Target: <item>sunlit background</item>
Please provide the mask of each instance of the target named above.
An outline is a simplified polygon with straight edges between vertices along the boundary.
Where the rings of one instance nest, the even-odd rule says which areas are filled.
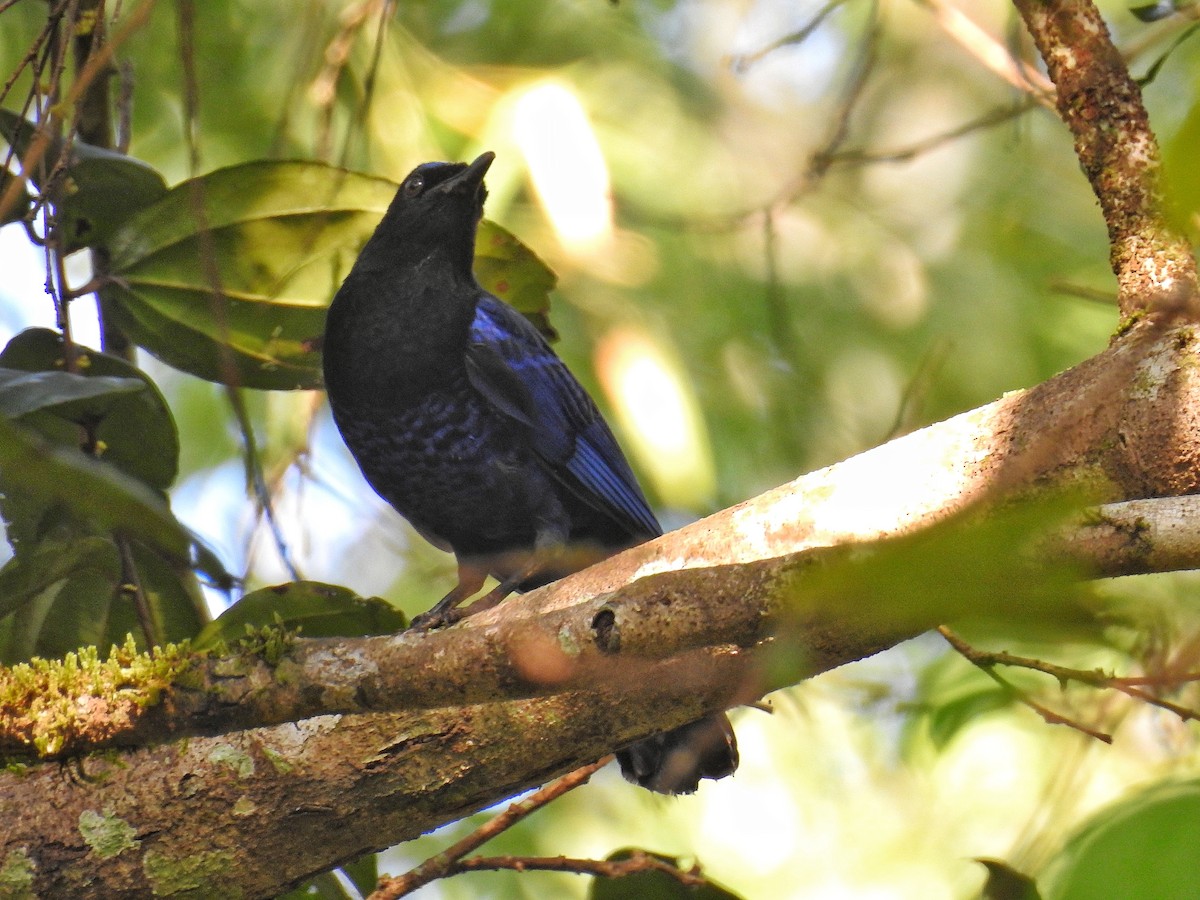
[[[486,214],[515,232],[559,273],[553,313],[561,354],[602,404],[663,521],[672,528],[904,432],[1037,382],[1103,348],[1116,323],[1115,307],[1054,286],[1114,292],[1103,225],[1060,124],[1040,109],[949,141],[922,143],[1022,98],[947,33],[925,3],[844,3],[802,40],[771,48],[813,22],[823,4],[796,0],[453,2],[398,4],[374,59],[381,3],[256,4],[227,0],[198,4],[201,170],[265,156],[327,159],[398,181],[417,162],[496,151]],[[668,802],[624,784],[612,770],[503,837],[488,852],[602,857],[626,844],[699,859],[710,875],[749,898],[960,898],[978,892],[984,873],[974,857],[997,857],[1036,872],[1084,815],[1138,783],[1194,768],[1194,735],[1168,716],[1061,695],[1118,732],[1112,748],[1045,723],[1024,707],[976,705],[989,684],[931,635],[772,697],[773,714],[747,709],[734,714],[744,762],[736,777]],[[453,561],[424,544],[363,483],[317,395],[250,396],[282,537],[299,572],[423,611],[453,582]],[[166,392],[180,427],[184,456],[172,506],[251,587],[289,579],[275,540],[246,491],[237,430],[220,390],[142,356],[140,361]],[[128,47],[136,72],[132,153],[154,163],[173,183],[187,176],[173,17],[165,5]],[[0,340],[31,324],[54,325],[41,255],[15,225],[0,230]],[[477,874],[426,887],[426,897],[583,896],[585,880],[567,875]],[[1145,92],[1158,132],[1167,143],[1178,128],[1197,52],[1186,47]],[[26,3],[0,16],[0,56],[12,63],[44,8]],[[1001,47],[1015,22],[1005,2],[960,4]],[[392,870],[421,861],[467,825],[391,851]],[[880,34],[874,67],[851,108],[847,90],[860,73],[874,9]],[[1114,3],[1104,5],[1121,41],[1142,41],[1145,29]],[[97,343],[94,304],[78,300],[73,321],[77,341]],[[1188,579],[1161,579],[1152,589],[1168,597],[1196,586]],[[823,148],[846,154],[819,178],[812,160]],[[1113,665],[1100,650],[1082,648],[1071,664]],[[75,285],[89,277],[82,258],[70,270]],[[916,146],[911,158],[871,160]],[[214,611],[230,598],[209,592]],[[960,702],[960,728],[946,725]]]

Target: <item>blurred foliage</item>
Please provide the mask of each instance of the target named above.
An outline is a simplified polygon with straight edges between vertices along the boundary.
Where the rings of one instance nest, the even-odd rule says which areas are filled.
[[[1200,835],[1200,782],[1191,780],[1177,783],[1163,783],[1097,812],[1083,827],[1069,838],[1043,880],[1047,900],[1081,900],[1110,895],[1116,885],[1123,896],[1165,900],[1193,895],[1200,880],[1200,862],[1194,850]]]
[[[72,62],[63,61],[63,94],[49,98],[51,39],[30,57],[48,8],[30,0],[0,6],[0,109],[0,132],[22,160],[32,147],[22,120],[53,119],[52,140],[29,176],[57,216],[51,229],[31,190],[0,212],[0,327],[9,343],[0,358],[0,505],[13,555],[0,570],[0,659],[11,660],[139,635],[131,573],[163,638],[197,635],[210,606],[246,595],[206,633],[228,635],[276,616],[312,635],[390,629],[403,613],[362,597],[384,596],[411,614],[430,606],[454,576],[451,562],[412,534],[364,485],[313,394],[246,391],[245,401],[287,550],[310,582],[264,589],[287,578],[246,480],[239,427],[217,378],[241,388],[315,388],[323,307],[402,176],[417,162],[496,151],[487,214],[476,257],[481,279],[562,336],[558,350],[620,424],[653,385],[624,386],[595,348],[650,342],[701,422],[689,431],[696,472],[716,472],[716,490],[684,491],[655,476],[655,441],[625,439],[666,523],[676,525],[904,432],[1043,379],[1101,349],[1116,324],[1115,306],[1081,298],[1115,292],[1103,226],[1063,128],[945,35],[923,4],[846,2],[798,41],[822,4],[774,0],[461,0],[195,4],[191,43],[172,4],[126,3],[108,32],[116,47],[114,122],[128,117],[129,154],[67,138]],[[705,872],[742,896],[970,897],[983,889],[982,855],[1034,876],[1048,898],[1053,883],[1152,885],[1151,878],[1200,878],[1161,836],[1186,833],[1192,795],[1141,787],[1197,773],[1195,731],[1167,715],[1078,685],[1061,692],[1041,674],[1005,672],[1020,692],[1115,736],[1111,748],[1049,725],[931,635],[774,697],[776,714],[739,713],[740,774],[668,804],[605,774],[488,844],[491,853],[604,857],[624,845],[701,861]],[[952,531],[849,570],[914,618],[945,605],[1038,603],[966,629],[970,641],[1078,666],[1144,674],[1181,703],[1200,704],[1200,692],[1166,677],[1196,666],[1196,576],[1124,579],[1100,590],[1111,616],[1098,626],[1053,605],[1063,572],[1014,584],[1012,534]],[[1136,71],[1154,70],[1144,96],[1162,143],[1176,216],[1195,233],[1199,53],[1181,3],[1134,9],[1112,1],[1101,5]],[[605,229],[589,248],[571,243],[549,213],[521,126],[536,89],[564,86],[583,111],[605,167],[593,194],[612,204]],[[444,897],[586,895],[587,879],[556,873],[476,873],[429,889]],[[82,299],[66,301],[54,249],[70,253],[64,278],[76,287],[103,273],[107,319],[149,352],[132,361],[86,348],[101,341]],[[381,872],[415,864],[477,821],[475,817],[381,856]],[[1001,43],[1016,32],[1010,5],[995,0],[962,8]],[[561,121],[539,132],[580,183],[587,153],[566,145]],[[1068,837],[1087,815],[1131,791],[1129,806],[1096,814],[1118,824]],[[987,115],[1000,122],[945,142],[935,138]],[[60,326],[69,304],[76,344],[27,324]],[[305,895],[339,896],[329,877]],[[369,886],[374,859],[350,875]]]

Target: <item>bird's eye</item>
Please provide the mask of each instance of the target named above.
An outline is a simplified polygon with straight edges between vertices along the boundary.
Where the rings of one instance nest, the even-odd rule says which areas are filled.
[[[424,180],[422,176],[418,175],[414,175],[407,180],[404,185],[404,192],[407,197],[416,197],[421,193],[424,187]]]

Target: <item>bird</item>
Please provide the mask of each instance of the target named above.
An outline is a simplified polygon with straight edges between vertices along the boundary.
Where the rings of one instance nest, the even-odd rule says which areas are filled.
[[[614,436],[593,400],[535,327],[515,309],[480,287],[473,273],[475,238],[487,194],[484,178],[496,155],[487,151],[470,163],[430,162],[419,165],[406,177],[330,303],[322,345],[324,382],[334,422],[369,485],[435,547],[455,555],[457,585],[412,625],[422,631],[454,623],[463,614],[460,604],[481,592],[489,574],[500,584],[467,611],[491,605],[508,594],[537,588],[663,532]],[[727,716],[717,713],[618,750],[617,758],[625,778],[656,792],[670,794],[695,792],[701,779],[731,775],[738,763],[736,739]]]

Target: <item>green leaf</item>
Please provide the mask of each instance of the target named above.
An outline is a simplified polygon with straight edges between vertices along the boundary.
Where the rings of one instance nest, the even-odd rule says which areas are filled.
[[[114,577],[120,572],[117,550],[112,541],[102,537],[83,537],[68,541],[47,541],[38,545],[28,553],[12,557],[0,570],[0,618],[15,612],[53,585],[83,570],[92,569],[108,573]]]
[[[1047,900],[1086,900],[1110,896],[1135,897],[1141,900],[1167,900],[1195,896],[1200,880],[1200,855],[1195,851],[1200,844],[1200,781],[1162,783],[1098,811],[1069,841],[1039,881]]]
[[[82,569],[65,578],[52,583],[22,606],[18,613],[0,619],[0,660],[7,666],[35,657],[54,658],[62,656],[65,652],[90,643],[104,624],[118,625],[120,606],[113,609],[112,600],[114,580],[111,575],[92,569]],[[138,624],[130,606],[123,623],[128,633],[136,633]],[[82,619],[84,627],[80,627],[79,609],[87,609],[87,616]]]
[[[158,171],[140,160],[117,152],[76,141],[72,146],[64,178],[58,181],[50,198],[55,207],[60,236],[66,252],[103,243],[117,227],[135,212],[159,199],[167,192],[166,182]],[[28,150],[37,126],[12,111],[0,109],[0,133],[14,148],[18,157],[23,157]],[[47,148],[45,159],[53,164],[61,157],[62,141],[54,137]]]
[[[1163,180],[1168,213],[1175,225],[1195,240],[1196,235],[1195,216],[1200,210],[1200,175],[1195,164],[1195,149],[1200,141],[1200,103],[1192,103],[1173,137],[1165,141],[1163,151]]]
[[[58,224],[66,252],[104,244],[120,225],[141,209],[148,206],[166,194],[167,186],[161,174],[146,163],[131,157],[80,143],[77,147],[78,156],[68,170],[65,184],[55,197]]]
[[[144,647],[130,586],[126,584],[117,546],[110,537],[76,535],[63,540],[49,540],[33,545],[33,549],[12,558],[0,571],[0,662],[10,664],[38,656],[53,658],[82,645],[95,645],[104,653],[110,646],[123,644],[127,634],[135,634]],[[131,540],[131,555],[150,615],[163,641],[176,641],[195,636],[207,620],[205,605],[189,568],[172,563],[150,548]]]
[[[44,375],[47,385],[76,385],[71,389],[81,392],[75,402],[45,403],[38,408],[62,420],[58,425],[45,415],[22,423],[36,427],[46,437],[69,446],[79,446],[77,427],[63,427],[63,423],[81,424],[87,421],[104,450],[102,459],[160,491],[172,485],[177,473],[179,450],[178,434],[168,406],[154,383],[144,372],[121,358],[77,346],[79,375],[64,373],[64,350],[61,336],[49,329],[29,329],[15,336],[0,355],[0,366]],[[91,383],[123,386],[119,392],[97,390],[96,400],[83,400]],[[55,395],[46,387],[47,401]],[[4,397],[0,386],[0,404]]]
[[[928,712],[929,737],[937,749],[944,749],[962,728],[978,720],[981,716],[1011,706],[1013,702],[1012,696],[999,688],[994,682],[989,681],[987,685],[980,686],[977,690],[936,706]]]
[[[1002,861],[985,858],[975,859],[987,869],[988,875],[981,894],[982,900],[1042,900],[1037,885],[1033,879]]]
[[[277,623],[290,628],[300,628],[305,637],[343,637],[393,633],[407,627],[408,621],[399,610],[379,598],[362,598],[346,588],[317,582],[301,581],[261,589],[247,594],[203,630],[196,643],[199,648],[211,646],[220,641],[234,641],[244,636],[247,625],[256,628]]]
[[[256,162],[223,169],[180,184],[121,228],[110,243],[112,272],[121,282],[106,289],[121,327],[142,346],[171,365],[210,380],[268,389],[316,388],[320,386],[320,356],[313,349],[324,328],[325,308],[390,202],[396,188],[392,183],[315,163],[293,162]]]
[[[119,326],[143,347],[172,366],[213,381],[264,389],[310,389],[322,387],[319,345],[328,304],[391,201],[397,186],[391,182],[311,162],[259,162],[221,169],[183,183],[126,222],[108,242],[115,282],[103,290]],[[481,227],[477,263],[483,285],[543,322],[554,276],[536,256],[505,231],[486,221]]]
[[[556,275],[537,255],[501,226],[484,219],[478,228],[475,247],[474,272],[481,286],[500,299],[508,303],[529,318],[549,340],[556,340],[558,336],[549,321],[549,292],[553,290],[557,281]]]
[[[145,385],[141,380],[109,376],[89,377],[61,371],[28,372],[0,367],[0,416],[14,419],[35,411],[52,408],[58,416],[76,421],[89,417],[99,419],[106,415],[117,397],[144,389]]]
[[[325,873],[280,896],[277,900],[347,900],[349,894],[340,881],[331,873]],[[341,875],[350,879],[364,898],[376,888],[378,881],[377,854],[367,854],[355,861],[339,867]]]
[[[37,126],[14,111],[0,108],[0,135],[11,146],[18,161],[28,153],[37,130]],[[52,162],[58,158],[61,153],[62,144],[58,138],[51,138],[45,157]],[[30,172],[32,181],[35,173]]]
[[[28,191],[23,189],[12,204],[0,209],[0,226],[6,225],[20,221],[27,215],[32,207],[33,200]],[[0,198],[6,196],[11,183],[15,180],[16,176],[6,169],[0,169]]]
[[[190,538],[186,531],[175,519],[162,496],[141,482],[111,466],[70,447],[55,446],[28,429],[0,418],[0,472],[3,478],[5,519],[12,522],[9,504],[15,497],[27,500],[32,495],[43,512],[36,521],[23,523],[26,540],[20,543],[35,543],[67,512],[101,530],[128,534],[180,561],[187,561]],[[21,553],[21,545],[14,540],[14,547]]]
[[[649,870],[615,878],[594,877],[588,893],[589,900],[739,900],[739,896],[715,881],[707,880],[705,884],[696,886],[686,885],[670,874],[660,871]],[[630,859],[636,852],[640,852],[670,866],[680,868],[678,858],[626,848],[614,852],[606,858],[609,862]]]

